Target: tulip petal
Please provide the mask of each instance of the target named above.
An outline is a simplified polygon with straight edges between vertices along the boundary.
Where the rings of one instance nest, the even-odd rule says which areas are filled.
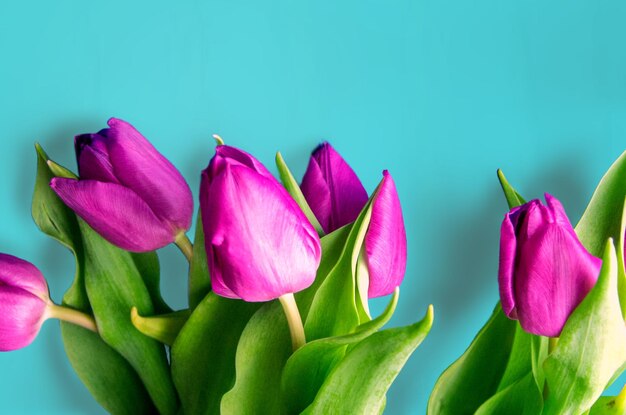
[[[534,232],[533,237],[522,242],[518,250],[519,262],[514,283],[515,297],[520,323],[525,330],[534,334],[553,337],[558,337],[570,314],[584,298],[596,282],[601,264],[601,260],[590,255],[580,243],[573,232],[568,232],[567,228],[553,222],[543,225]],[[519,310],[526,310],[522,314]]]
[[[12,286],[23,290],[43,299],[48,298],[48,288],[46,280],[40,271],[31,263],[16,257],[6,254],[0,253],[0,287],[5,286]]]
[[[513,280],[515,262],[515,258],[517,245],[515,233],[516,222],[519,215],[514,214],[521,211],[518,208],[516,212],[507,213],[501,227],[499,262],[498,278],[500,298],[503,311],[509,318],[516,319],[517,315],[515,307]]]
[[[32,342],[37,335],[44,319],[44,314],[46,307],[46,302],[36,295],[15,286],[4,285],[0,283],[0,351],[9,351],[19,349],[26,346]]]
[[[75,137],[75,147],[79,174],[82,179],[93,180],[115,183],[119,183],[113,172],[113,168],[109,159],[108,150],[104,141],[107,138],[97,134],[83,134]]]
[[[250,168],[265,177],[273,179],[274,177],[265,166],[252,155],[240,149],[225,145],[216,146],[216,157],[213,159],[221,163],[228,158],[228,164],[233,165],[240,164]],[[216,170],[214,173],[218,173]]]
[[[370,277],[370,282],[368,292],[370,298],[387,295],[393,292],[401,283],[405,275],[407,256],[407,241],[401,206],[394,181],[388,171],[383,171],[383,180],[373,201],[371,221],[365,239],[365,247]]]
[[[212,178],[208,196],[211,206],[202,212],[206,233],[206,244],[212,280],[217,277],[218,285],[212,288],[219,295],[230,296],[234,295],[246,301],[268,301],[279,297],[284,294],[298,292],[310,286],[314,280],[321,253],[320,243],[317,234],[295,202],[275,179],[266,177],[247,167],[227,164],[221,174]],[[228,287],[228,292],[218,292],[222,287]]]
[[[302,181],[301,189],[313,211],[320,222],[325,232],[329,233],[355,220],[369,199],[367,193],[355,172],[334,148],[328,143],[322,143],[313,153]]]
[[[214,292],[223,297],[236,299],[240,298],[225,285],[222,278],[221,267],[218,256],[216,257],[215,252],[209,245],[205,243],[205,248],[207,252],[207,257],[208,267],[210,271],[211,283],[211,288]],[[201,173],[200,199],[201,211],[203,225],[209,223],[210,219],[210,210],[216,208],[211,201],[216,200],[219,195],[211,195],[209,183],[210,181],[206,170]],[[203,229],[207,229],[205,225]]]
[[[50,185],[64,203],[73,210],[97,232],[111,243],[131,252],[143,252],[155,250],[174,241],[174,233],[170,226],[159,219],[145,202],[134,191],[117,184],[100,182],[89,180],[77,180],[61,178],[53,178]]]
[[[306,200],[325,233],[329,233],[333,230],[331,226],[332,208],[332,198],[329,186],[325,179],[316,159],[311,158],[308,166],[300,186],[303,194]]]
[[[176,233],[182,230],[187,230],[190,226],[193,213],[193,201],[191,191],[185,180],[178,170],[145,139],[132,125],[119,119],[111,118],[108,122],[109,128],[106,132],[107,139],[106,143],[109,153],[109,157],[116,176],[120,183],[131,189],[148,204],[156,216],[172,224],[176,229]]]

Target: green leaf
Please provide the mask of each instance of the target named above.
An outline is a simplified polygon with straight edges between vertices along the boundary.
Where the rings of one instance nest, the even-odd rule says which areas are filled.
[[[332,369],[344,356],[348,345],[361,341],[384,326],[389,320],[393,314],[398,301],[399,289],[396,289],[392,298],[384,312],[377,318],[361,325],[352,334],[315,340],[306,344],[295,352],[288,360],[283,373],[282,382],[282,395],[288,413],[299,413],[312,403],[319,389]]]
[[[211,284],[206,253],[201,211],[198,211],[193,248],[193,254],[189,272],[189,307],[193,310],[211,290]]]
[[[198,415],[219,413],[222,396],[233,386],[235,378],[235,355],[242,331],[254,313],[261,307],[262,303],[247,303],[242,301],[223,298],[211,292],[199,303],[180,332],[171,350],[172,373],[175,384],[180,396],[184,413]]]
[[[283,368],[292,351],[288,324],[281,306],[277,300],[264,305],[257,311],[246,326],[241,336],[236,355],[236,381],[234,387],[223,396],[221,404],[221,414],[279,414],[283,411],[280,397],[281,376]]]
[[[598,399],[591,408],[590,415],[626,415],[626,387],[624,387],[618,396],[614,397],[607,396],[603,396]]]
[[[191,314],[190,310],[182,310],[166,314],[146,317],[140,316],[136,307],[131,308],[131,320],[135,328],[145,335],[167,345],[172,345],[179,333]]]
[[[73,212],[62,203],[54,191],[50,188],[49,184],[54,176],[47,163],[48,157],[44,150],[39,144],[35,144],[37,155],[37,173],[32,202],[32,215],[34,221],[41,231],[57,240],[67,247],[71,248],[80,244],[80,237],[76,217]]]
[[[144,253],[131,253],[132,257],[139,272],[145,284],[148,291],[154,307],[155,313],[162,314],[169,313],[173,311],[162,297],[160,290],[160,267],[158,255],[154,252],[148,252]]]
[[[101,337],[128,361],[138,374],[160,413],[165,415],[174,414],[178,411],[178,401],[169,370],[169,366],[164,346],[144,335],[135,329],[130,319],[130,310],[134,305],[142,315],[153,315],[155,310],[146,286],[131,254],[114,246],[102,238],[80,219],[79,224],[83,238],[85,261],[85,284],[88,296]]]
[[[506,367],[505,371],[498,387],[498,392],[503,390],[522,379],[529,374],[533,375],[533,341],[537,340],[547,344],[547,339],[532,335],[524,331],[518,323],[516,325],[515,335],[510,355]]]
[[[299,186],[286,164],[280,152],[277,152],[275,161],[278,169],[280,178],[284,186],[288,192],[300,207],[307,218],[321,238],[324,234],[324,230],[312,211]]]
[[[136,372],[122,356],[104,342],[97,334],[70,323],[61,322],[61,332],[66,352],[71,364],[81,380],[100,405],[108,412],[115,415],[155,414],[156,409]]]
[[[376,414],[382,411],[385,401],[385,394],[401,369],[412,353],[424,339],[430,330],[433,320],[433,307],[429,306],[427,314],[422,321],[409,326],[384,330],[373,334],[361,341],[351,348],[341,362],[335,366],[320,389],[313,403],[306,409],[305,414]]]
[[[475,413],[477,415],[541,415],[543,402],[541,393],[537,386],[534,378],[532,372],[528,372],[525,376],[504,388],[484,403]]]
[[[621,214],[624,209],[624,202],[626,194],[626,151],[617,159],[601,179],[586,209],[576,227],[576,232],[581,242],[590,253],[598,257],[602,257],[606,241],[609,237],[619,242],[621,235]]]
[[[564,327],[557,345],[544,364],[548,389],[548,395],[545,405],[544,415],[559,414],[579,414],[588,410],[603,392],[616,371],[626,360],[626,327],[623,321],[617,293],[617,261],[613,241],[608,239],[603,257],[603,262],[599,277],[594,287],[570,316]]]
[[[342,254],[352,227],[352,223],[334,231],[320,238],[322,251],[321,261],[316,274],[316,277],[312,285],[306,289],[295,294],[296,301],[303,321],[306,321],[311,304],[319,288],[335,266]]]
[[[350,333],[361,321],[361,316],[357,307],[357,296],[355,275],[359,255],[371,217],[371,202],[368,202],[351,228],[348,237],[341,253],[336,263],[330,270],[316,292],[307,315],[304,327],[308,341]]]
[[[477,335],[465,353],[448,368],[442,374],[437,381],[429,399],[427,415],[456,415],[473,414],[479,407],[496,393],[505,373],[514,343],[517,323],[507,318],[498,303],[492,315],[486,324]]]
[[[622,214],[622,219],[620,229],[617,249],[618,271],[618,293],[620,300],[620,304],[623,318],[626,320],[626,279],[625,262],[624,253],[626,248],[625,244],[626,224],[626,202]]]
[[[138,375],[125,359],[103,341],[98,334],[69,323],[61,322],[61,333],[65,349],[71,364],[81,380],[99,404],[112,414],[129,415],[154,413],[155,409]],[[64,305],[89,313],[91,311],[84,284],[84,274],[82,241],[76,217],[72,211],[66,207],[49,186],[50,180],[54,177],[47,163],[48,157],[40,145],[36,145],[37,155],[37,175],[32,207],[33,218],[38,227],[45,233],[59,241],[71,250],[76,260],[76,274],[73,282],[63,299]]]
[[[521,205],[527,202],[524,199],[509,183],[503,173],[502,170],[498,169],[497,173],[501,186],[510,209]]]

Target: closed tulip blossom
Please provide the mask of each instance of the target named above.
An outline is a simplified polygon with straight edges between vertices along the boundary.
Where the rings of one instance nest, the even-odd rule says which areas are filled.
[[[54,178],[51,182],[51,186],[61,199],[95,230],[111,243],[129,251],[138,252],[152,251],[175,241],[186,243],[185,231],[190,227],[193,211],[193,201],[190,189],[180,172],[162,155],[130,123],[112,117],[108,122],[109,127],[97,133],[79,135],[74,139],[80,179]],[[189,250],[183,249],[188,256]]]
[[[368,298],[373,298],[391,294],[402,282],[406,271],[407,255],[407,240],[401,205],[394,180],[386,169],[383,173],[383,179],[372,201],[372,214],[364,242],[365,254],[364,259],[367,265],[369,276]]]
[[[368,297],[373,298],[390,294],[400,285],[405,275],[407,256],[406,234],[401,206],[394,181],[388,171],[383,171],[383,180],[372,200],[372,215],[365,239],[364,254],[361,259],[365,262],[369,276]],[[368,201],[368,195],[357,175],[336,150],[328,143],[323,143],[313,153],[301,184],[302,191],[309,205],[326,232],[331,232],[349,223],[354,222]]]
[[[213,291],[220,296],[241,299],[251,302],[268,301],[279,298],[286,310],[292,333],[297,310],[293,297],[293,293],[303,290],[313,283],[321,256],[320,240],[315,230],[299,207],[279,182],[250,154],[230,146],[219,145],[206,170],[202,173],[200,199],[208,263]],[[303,330],[294,343],[294,349],[304,342]],[[301,330],[301,320],[297,330]]]
[[[569,316],[595,284],[601,267],[601,260],[590,254],[580,242],[560,202],[547,193],[545,206],[538,200],[534,200],[513,209],[505,215],[501,230],[499,274],[498,273],[500,296],[503,310],[509,318],[518,320],[525,331],[538,335],[553,337],[559,336]]]
[[[30,344],[38,334],[44,321],[49,318],[58,318],[81,326],[93,331],[97,331],[93,318],[78,311],[53,304],[49,297],[48,287],[45,279],[39,270],[29,262],[13,256],[0,253],[0,351],[10,351],[22,348]]]
[[[301,189],[312,210],[325,232],[329,233],[355,220],[368,200],[368,195],[357,175],[342,157],[329,143],[325,142],[316,148],[312,154],[301,185]]]

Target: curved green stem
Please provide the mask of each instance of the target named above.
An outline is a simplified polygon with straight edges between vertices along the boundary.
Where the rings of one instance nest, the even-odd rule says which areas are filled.
[[[294,297],[292,293],[288,293],[278,298],[282,306],[286,316],[290,331],[292,343],[293,351],[295,351],[306,343],[305,335],[302,320]]]
[[[187,259],[190,264],[193,257],[193,246],[190,240],[184,232],[182,232],[175,238],[175,243]]]
[[[97,325],[93,317],[80,311],[66,307],[57,305],[53,303],[49,303],[47,313],[49,318],[54,318],[77,325],[94,332],[98,333]]]

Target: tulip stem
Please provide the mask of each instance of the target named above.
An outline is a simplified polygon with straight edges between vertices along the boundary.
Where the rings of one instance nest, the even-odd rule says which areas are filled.
[[[51,303],[48,306],[48,317],[57,319],[77,325],[94,332],[98,333],[97,325],[93,317],[80,311]]]
[[[278,298],[282,306],[286,316],[290,331],[292,343],[293,351],[295,351],[306,343],[305,335],[301,317],[293,293],[288,293]]]
[[[175,240],[175,243],[187,259],[190,264],[193,256],[193,246],[190,240],[184,232],[179,234]]]

